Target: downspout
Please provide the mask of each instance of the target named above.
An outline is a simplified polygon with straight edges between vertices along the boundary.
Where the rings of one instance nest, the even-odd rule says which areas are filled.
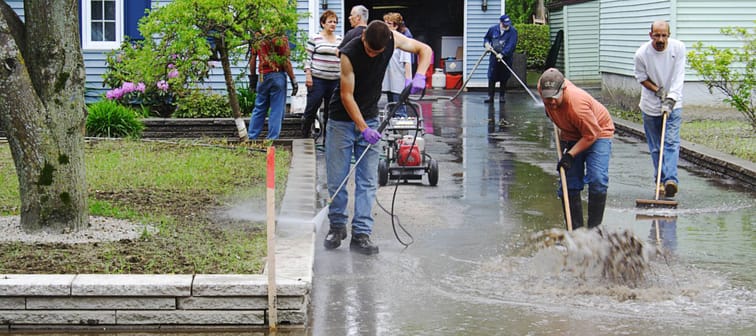
[[[318,23],[319,23],[319,15],[318,0],[309,0],[308,5],[309,11],[311,14],[308,20],[308,32],[312,33],[313,32],[318,32],[320,31]]]

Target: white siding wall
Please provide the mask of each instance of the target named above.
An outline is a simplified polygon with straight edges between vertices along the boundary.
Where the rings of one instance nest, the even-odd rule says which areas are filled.
[[[689,52],[695,42],[700,41],[705,45],[712,45],[722,48],[737,48],[742,46],[742,42],[722,35],[720,31],[722,27],[742,27],[753,28],[756,17],[756,1],[750,0],[713,1],[695,0],[677,0],[676,22],[672,36],[684,42]],[[701,80],[697,73],[689,68],[686,75],[687,80]]]
[[[670,16],[669,1],[648,0],[600,0],[600,37],[599,41],[600,55],[599,65],[602,72],[633,76],[633,57],[636,49],[643,43],[647,41],[651,22],[658,19],[669,20]]]
[[[599,1],[591,1],[564,7],[563,11],[565,27],[564,41],[565,59],[565,76],[576,83],[596,82],[600,82],[599,63],[599,49],[598,40],[600,32],[598,28],[600,23],[597,19],[599,12]]]

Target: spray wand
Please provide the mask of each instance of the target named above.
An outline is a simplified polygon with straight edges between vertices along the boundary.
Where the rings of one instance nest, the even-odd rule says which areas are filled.
[[[316,229],[317,230],[325,219],[328,212],[328,209],[334,198],[340,191],[354,172],[362,159],[368,151],[373,145],[369,144],[352,166],[346,177],[342,181],[332,196],[329,197],[325,205],[313,219],[313,223]],[[399,97],[398,102],[399,102],[392,107],[379,126],[377,132],[382,133],[400,106],[408,100],[412,87],[411,85],[404,88]]]

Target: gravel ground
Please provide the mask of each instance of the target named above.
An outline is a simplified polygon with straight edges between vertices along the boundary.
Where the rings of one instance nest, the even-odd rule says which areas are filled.
[[[153,228],[123,220],[103,217],[90,217],[89,227],[74,233],[54,232],[44,232],[26,233],[21,229],[19,216],[8,216],[6,217],[0,217],[0,242],[4,242],[11,241],[29,243],[62,243],[69,244],[113,241],[117,241],[125,239],[138,239],[146,228],[150,232],[154,232]]]

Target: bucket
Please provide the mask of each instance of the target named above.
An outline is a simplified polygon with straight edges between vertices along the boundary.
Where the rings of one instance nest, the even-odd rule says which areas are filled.
[[[436,68],[434,73],[432,76],[432,87],[435,88],[440,89],[445,87],[446,83],[446,77],[443,71],[444,70],[440,68]]]
[[[445,89],[457,89],[461,88],[462,80],[462,75],[460,74],[448,74],[447,72],[446,77]]]

